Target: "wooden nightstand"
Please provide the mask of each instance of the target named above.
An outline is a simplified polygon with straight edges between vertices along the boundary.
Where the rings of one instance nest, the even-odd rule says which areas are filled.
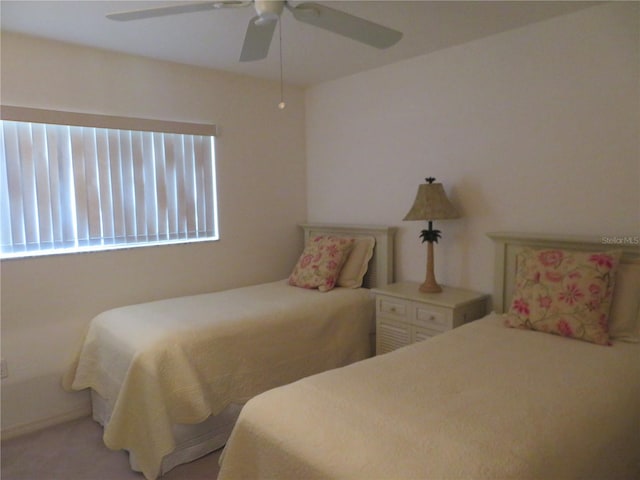
[[[442,293],[426,294],[419,291],[419,282],[400,282],[371,290],[376,299],[376,354],[382,354],[412,343],[424,340],[486,315],[489,295],[467,290],[443,286]]]

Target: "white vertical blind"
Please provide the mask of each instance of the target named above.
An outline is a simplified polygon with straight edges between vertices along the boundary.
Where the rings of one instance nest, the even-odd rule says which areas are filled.
[[[208,135],[128,130],[2,120],[0,158],[0,233],[1,253],[3,257],[26,255],[62,250],[93,249],[110,246],[127,246],[150,243],[217,239],[217,225],[214,150],[214,135]]]

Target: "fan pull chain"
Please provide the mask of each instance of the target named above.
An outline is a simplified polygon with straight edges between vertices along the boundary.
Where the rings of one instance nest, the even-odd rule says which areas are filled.
[[[279,42],[279,59],[280,65],[279,63],[280,71],[280,102],[277,107],[282,110],[287,106],[284,100],[283,87],[283,64],[282,41],[282,19],[280,18],[278,22]]]

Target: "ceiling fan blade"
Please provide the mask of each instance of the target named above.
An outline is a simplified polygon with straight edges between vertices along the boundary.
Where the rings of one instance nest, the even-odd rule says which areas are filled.
[[[266,58],[277,23],[277,19],[265,21],[259,15],[250,20],[248,25],[242,50],[240,58],[240,62],[245,62],[259,60]]]
[[[312,2],[307,2],[289,8],[294,16],[298,20],[369,45],[381,49],[387,48],[398,42],[403,37],[403,33],[381,25],[323,5]]]
[[[228,7],[238,7],[250,5],[252,1],[217,0],[219,1],[207,1],[184,3],[161,7],[113,13],[106,15],[108,19],[120,21],[126,21],[143,19],[171,15],[210,10]]]

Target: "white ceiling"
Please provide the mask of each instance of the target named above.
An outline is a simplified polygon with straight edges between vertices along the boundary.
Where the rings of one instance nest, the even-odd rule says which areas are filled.
[[[409,1],[397,0],[375,1],[351,1],[319,2],[401,31],[405,34],[398,44],[386,50],[379,50],[297,21],[286,9],[282,15],[283,60],[285,82],[301,85],[315,84],[466,42],[587,7],[599,2],[559,1]],[[279,79],[277,30],[267,58],[256,62],[242,63],[238,61],[248,21],[256,14],[252,7],[222,9],[118,23],[104,17],[108,13],[175,4],[181,1],[51,1],[0,0],[1,29],[111,50],[271,79]]]

